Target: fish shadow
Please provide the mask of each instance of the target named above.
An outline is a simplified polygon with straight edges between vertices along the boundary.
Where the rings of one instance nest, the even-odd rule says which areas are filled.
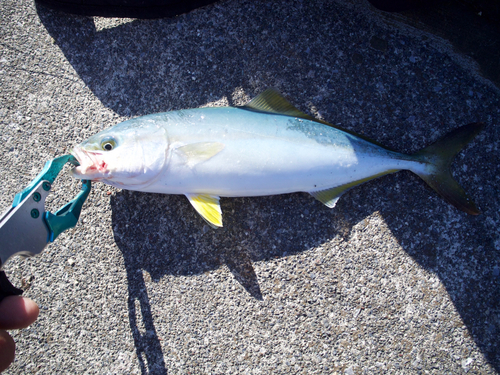
[[[341,213],[327,209],[306,194],[294,194],[269,197],[221,199],[221,208],[224,213],[224,227],[216,230],[210,228],[194,210],[184,196],[178,196],[121,191],[111,197],[112,223],[115,240],[123,255],[127,274],[129,298],[129,319],[142,372],[147,373],[147,366],[154,366],[156,374],[166,370],[160,343],[154,325],[144,274],[156,282],[166,275],[191,277],[226,266],[242,287],[255,299],[263,301],[263,295],[252,263],[294,254],[306,250],[326,241],[339,233],[348,234],[349,229]],[[146,333],[140,333],[137,320],[139,308]]]
[[[141,193],[123,190],[112,196],[111,200],[113,228],[115,240],[124,255],[127,264],[133,265],[132,273],[142,269],[148,272],[153,281],[157,281],[167,274],[179,276],[191,276],[211,271],[225,265],[250,295],[259,300],[264,299],[252,263],[295,254],[311,248],[327,241],[340,233],[349,234],[349,228],[340,211],[328,210],[306,194],[292,194],[268,197],[238,198],[221,198],[221,207],[224,214],[224,227],[215,230],[209,227],[195,211],[184,196]]]

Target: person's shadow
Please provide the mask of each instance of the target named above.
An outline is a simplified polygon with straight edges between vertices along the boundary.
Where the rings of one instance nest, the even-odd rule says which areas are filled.
[[[252,263],[304,251],[339,236],[348,238],[353,225],[365,219],[377,207],[388,226],[401,245],[421,266],[438,275],[448,292],[469,332],[490,363],[500,372],[500,360],[495,338],[500,336],[498,325],[492,317],[499,310],[498,271],[490,272],[490,263],[499,257],[494,238],[482,238],[481,232],[491,233],[485,218],[468,218],[458,215],[462,230],[470,239],[445,238],[435,229],[426,213],[431,211],[433,218],[449,216],[450,208],[441,202],[435,207],[440,198],[429,199],[429,190],[409,173],[399,173],[354,189],[343,197],[335,209],[329,210],[309,196],[301,194],[254,198],[221,199],[225,227],[218,230],[210,229],[190,206],[185,197],[122,191],[111,197],[112,221],[115,240],[124,257],[129,289],[129,318],[142,373],[167,373],[164,357],[151,312],[145,277],[158,280],[165,275],[196,275],[225,265],[246,290],[256,299],[263,298]],[[92,19],[64,15],[39,7],[38,13],[42,22],[79,76],[105,106],[123,116],[135,116],[183,108],[193,108],[225,96],[229,98],[237,85],[227,78],[240,74],[246,90],[263,89],[256,80],[247,78],[265,75],[272,82],[280,82],[287,73],[291,79],[297,71],[314,71],[314,60],[327,60],[329,52],[309,51],[303,56],[294,52],[286,41],[281,40],[261,48],[251,24],[247,35],[232,36],[214,20],[216,16],[212,7],[206,7],[203,14],[210,32],[189,30],[189,16],[151,21],[134,21],[109,29],[97,31]],[[495,169],[477,171],[480,181],[495,181]],[[282,35],[278,25],[270,23],[265,37],[275,34]],[[297,92],[308,87],[311,83],[308,79],[294,82]],[[316,27],[315,18],[304,16],[304,22],[310,31]],[[490,163],[488,155],[476,147],[486,166]],[[482,201],[498,202],[492,197],[481,195]],[[364,86],[353,81],[351,89]],[[457,243],[470,245],[456,250]],[[473,263],[461,262],[466,258],[474,259]],[[285,73],[289,62],[293,67]],[[481,242],[474,246],[474,241],[479,238]],[[256,47],[245,48],[252,42]],[[456,249],[452,254],[445,249]]]

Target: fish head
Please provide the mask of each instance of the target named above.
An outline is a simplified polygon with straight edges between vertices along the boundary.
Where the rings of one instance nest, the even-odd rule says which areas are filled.
[[[103,182],[113,186],[126,189],[139,190],[141,186],[149,185],[163,170],[166,165],[168,146],[168,141],[165,129],[155,121],[142,118],[125,121],[101,132],[91,137],[74,148],[71,153],[78,161],[80,165],[73,168],[70,173],[76,178]]]

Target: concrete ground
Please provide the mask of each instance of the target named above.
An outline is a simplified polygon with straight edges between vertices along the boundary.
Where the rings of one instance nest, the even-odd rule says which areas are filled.
[[[37,7],[30,0],[3,0],[0,5],[0,210],[6,210],[13,198],[41,169],[45,161],[68,152],[74,144],[125,119],[155,112],[212,105],[240,105],[272,85],[303,111],[369,137],[402,152],[413,153],[453,129],[471,122],[484,121],[487,127],[456,159],[452,172],[481,209],[483,215],[469,216],[448,205],[417,177],[406,171],[371,181],[346,193],[332,210],[305,194],[221,200],[225,227],[211,230],[183,197],[122,191],[96,182],[76,228],[64,233],[37,258],[12,258],[4,269],[13,282],[41,306],[40,318],[29,328],[13,332],[17,345],[17,358],[5,374],[53,373],[124,374],[494,374],[500,371],[500,214],[499,89],[476,57],[464,53],[443,35],[408,21],[413,15],[387,15],[360,1],[223,1],[171,19],[139,20],[77,17]],[[74,196],[80,184],[63,174],[56,182],[49,208],[53,211]]]

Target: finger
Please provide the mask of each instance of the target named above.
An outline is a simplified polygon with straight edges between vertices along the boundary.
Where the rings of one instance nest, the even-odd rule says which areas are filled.
[[[38,305],[33,301],[27,298],[19,296],[11,296],[4,299],[0,304],[0,329],[18,329],[27,327],[37,319],[39,312]]]
[[[15,345],[14,341],[10,335],[6,331],[0,330],[0,372],[6,369],[14,359],[15,353]]]

